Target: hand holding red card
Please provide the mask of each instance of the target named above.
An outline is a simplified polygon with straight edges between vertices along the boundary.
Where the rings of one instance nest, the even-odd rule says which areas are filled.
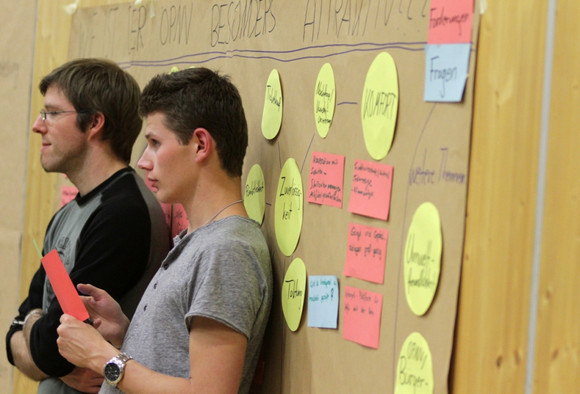
[[[90,322],[90,316],[71,280],[57,251],[53,249],[41,259],[44,268],[55,293],[59,303],[64,313],[74,316],[81,321]]]

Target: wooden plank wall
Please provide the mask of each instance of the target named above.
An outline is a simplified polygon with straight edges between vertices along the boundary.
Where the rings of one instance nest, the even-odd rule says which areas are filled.
[[[481,20],[476,77],[473,130],[464,255],[455,346],[450,386],[456,393],[524,393],[526,385],[527,342],[529,327],[538,177],[544,66],[548,2],[487,0]],[[575,178],[579,166],[575,151],[580,139],[576,129],[580,123],[580,52],[575,38],[580,36],[579,16],[580,4],[575,0],[558,0],[557,7],[546,176],[539,287],[539,303],[536,335],[533,392],[542,393],[568,392],[578,384],[579,343],[580,333],[575,281],[580,255],[580,213],[575,209],[579,199],[580,185]],[[52,190],[56,182],[55,176],[47,176],[38,165],[39,138],[30,139],[21,285],[20,295],[24,295],[32,273],[38,264],[31,238],[42,239],[45,227],[57,203],[47,190]],[[61,10],[70,0],[52,0],[39,3],[31,120],[43,103],[36,90],[39,78],[67,59],[70,18]],[[35,385],[17,374],[14,385],[14,393],[33,393]],[[102,0],[90,2],[82,1],[81,6],[116,3]]]
[[[576,0],[557,0],[551,99],[551,115],[549,119],[549,132],[547,154],[545,210],[542,231],[542,246],[539,288],[538,323],[535,352],[535,376],[534,387],[536,393],[566,393],[577,392],[580,385],[580,304],[577,281],[580,276],[580,209],[580,182],[577,177],[580,172],[580,163],[578,152],[580,144],[580,46],[577,39],[580,35],[580,3]]]
[[[525,384],[531,273],[533,255],[538,155],[541,114],[545,34],[546,30],[546,1],[538,7],[538,2],[516,1],[511,2],[489,1],[487,9],[481,19],[476,77],[465,240],[457,326],[454,368],[452,385],[456,393],[522,393]]]

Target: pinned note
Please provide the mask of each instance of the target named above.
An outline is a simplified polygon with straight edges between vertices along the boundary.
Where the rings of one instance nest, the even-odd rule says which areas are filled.
[[[398,111],[399,93],[398,78],[395,63],[390,54],[383,52],[376,56],[367,73],[365,81],[361,104],[361,116],[364,139],[367,150],[373,159],[380,160],[384,158],[390,150],[394,134]]]
[[[336,276],[330,276],[318,275],[309,277],[308,296],[308,326],[312,327],[336,329],[338,322],[339,292],[338,279]]]
[[[428,44],[434,44],[463,43],[471,43],[473,19],[473,0],[431,0],[430,5],[430,16],[428,38]]]
[[[361,279],[380,284],[384,283],[384,277],[386,258],[386,251],[388,236],[388,230],[362,225],[350,223],[347,245],[346,261],[343,275],[356,277]]]
[[[425,77],[424,100],[431,102],[460,102],[463,96],[468,75],[468,71],[471,46],[470,44],[447,44],[443,45],[425,45]]]
[[[303,307],[305,295],[306,283],[306,270],[304,262],[300,258],[296,258],[290,265],[285,275],[281,293],[282,308],[285,319],[290,330],[295,331],[298,329],[303,311]]]
[[[312,157],[310,171],[310,176],[307,200],[308,202],[336,207],[341,208],[343,199],[344,162],[345,157],[341,155],[336,155],[319,152],[313,152]]]
[[[344,321],[343,328],[343,338],[360,344],[372,348],[378,349],[379,345],[380,327],[380,323],[382,310],[383,294],[372,292],[346,286],[343,304],[343,317]]]
[[[283,102],[282,89],[279,74],[277,70],[273,69],[270,74],[266,86],[262,120],[262,132],[265,138],[270,140],[277,136],[281,126],[283,110]]]
[[[41,261],[57,299],[64,313],[71,315],[82,321],[89,321],[90,317],[75,287],[72,282],[56,249],[53,249],[42,258]]]
[[[384,220],[387,220],[389,215],[393,172],[393,167],[385,164],[356,160],[354,164],[354,168],[349,207],[349,211],[353,213]]]
[[[298,243],[302,227],[303,217],[303,194],[302,181],[299,169],[294,158],[289,158],[285,163],[281,172],[277,188],[275,206],[275,233],[279,248],[285,256],[290,256],[294,251]]]
[[[323,138],[326,138],[333,119],[335,107],[335,99],[336,95],[335,90],[335,82],[334,73],[332,67],[329,63],[325,63],[321,68],[318,75],[314,92],[314,110],[315,122],[318,134]]]
[[[404,279],[406,299],[411,310],[418,316],[424,315],[429,308],[434,298],[438,286],[441,263],[442,241],[441,227],[439,213],[435,205],[429,202],[425,202],[418,207],[414,214],[408,231],[404,254]]]
[[[413,332],[406,339],[401,349],[397,365],[395,387],[394,394],[431,394],[434,392],[433,369],[431,352],[428,344],[424,337],[418,332]]]
[[[244,206],[249,217],[257,222],[261,225],[263,221],[265,209],[265,184],[264,175],[262,169],[259,164],[254,164],[249,171],[246,182],[244,192]]]

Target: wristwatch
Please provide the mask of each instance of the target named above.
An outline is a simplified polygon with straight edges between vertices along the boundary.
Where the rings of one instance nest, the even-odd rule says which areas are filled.
[[[122,351],[121,353],[111,359],[105,364],[104,369],[104,375],[105,379],[108,383],[114,387],[122,380],[124,373],[124,369],[127,362],[133,358]]]

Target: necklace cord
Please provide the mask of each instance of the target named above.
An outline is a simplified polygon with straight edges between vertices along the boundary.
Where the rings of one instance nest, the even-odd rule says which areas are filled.
[[[243,202],[243,200],[242,199],[231,202],[222,208],[212,217],[210,219],[205,225],[207,225],[214,221],[217,217],[220,214],[228,208],[236,204]]]

